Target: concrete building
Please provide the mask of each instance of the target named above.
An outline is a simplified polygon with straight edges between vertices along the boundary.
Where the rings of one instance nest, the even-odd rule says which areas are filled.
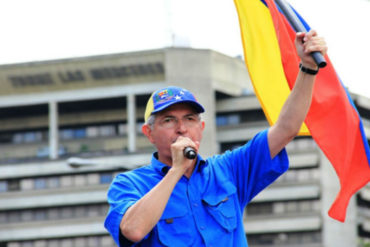
[[[193,91],[206,110],[203,118],[207,122],[200,152],[204,157],[237,147],[250,139],[258,132],[268,127],[265,117],[255,96],[243,61],[209,50],[198,50],[187,48],[169,48],[156,50],[52,61],[7,65],[0,66],[0,247],[76,247],[93,246],[112,247],[114,243],[104,228],[103,223],[108,207],[106,203],[106,191],[113,177],[118,173],[148,164],[154,148],[140,132],[146,101],[152,91],[166,85],[178,85]],[[327,212],[339,189],[338,181],[331,166],[310,137],[299,137],[287,146],[291,165],[289,171],[254,199],[245,211],[245,229],[251,247],[275,246],[280,247],[340,247],[365,246],[370,240],[370,185],[354,196],[348,209],[346,223],[342,224],[329,218]],[[352,96],[364,121],[368,140],[370,138],[370,99],[359,95]]]

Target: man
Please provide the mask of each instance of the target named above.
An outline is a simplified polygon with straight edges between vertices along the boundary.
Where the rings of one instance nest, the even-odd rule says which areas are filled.
[[[199,154],[195,159],[185,158],[184,151],[186,147],[192,147],[196,152],[199,148],[205,123],[199,118],[204,109],[189,91],[176,87],[170,87],[154,92],[148,102],[142,131],[157,149],[152,158],[151,164],[117,176],[109,189],[108,200],[111,206],[104,225],[109,231],[119,246],[218,246],[247,246],[242,219],[244,208],[251,199],[289,168],[285,145],[295,137],[301,126],[309,109],[317,67],[310,55],[314,50],[325,54],[327,49],[325,42],[313,31],[306,33],[298,33],[296,37],[296,48],[301,59],[301,69],[297,77],[295,86],[284,105],[276,125],[258,134],[245,145],[235,150],[203,160]]]

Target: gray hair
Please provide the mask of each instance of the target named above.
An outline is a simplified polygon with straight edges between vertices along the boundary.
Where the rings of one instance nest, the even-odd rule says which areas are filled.
[[[149,116],[146,122],[146,124],[150,126],[152,129],[156,118],[155,114],[153,114]]]

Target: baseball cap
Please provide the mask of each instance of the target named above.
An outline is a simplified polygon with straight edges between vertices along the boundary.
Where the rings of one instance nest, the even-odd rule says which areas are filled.
[[[175,104],[180,103],[187,103],[193,106],[198,113],[204,112],[204,109],[202,105],[198,103],[198,102],[194,96],[191,92],[183,88],[172,86],[168,86],[170,87],[163,88],[153,92],[148,101],[147,104],[144,117],[146,123],[150,115],[157,113]]]

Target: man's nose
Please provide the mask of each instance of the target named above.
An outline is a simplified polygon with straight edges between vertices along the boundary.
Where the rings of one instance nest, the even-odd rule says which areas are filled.
[[[177,131],[182,133],[187,131],[187,126],[186,126],[184,121],[179,119],[177,122]]]

